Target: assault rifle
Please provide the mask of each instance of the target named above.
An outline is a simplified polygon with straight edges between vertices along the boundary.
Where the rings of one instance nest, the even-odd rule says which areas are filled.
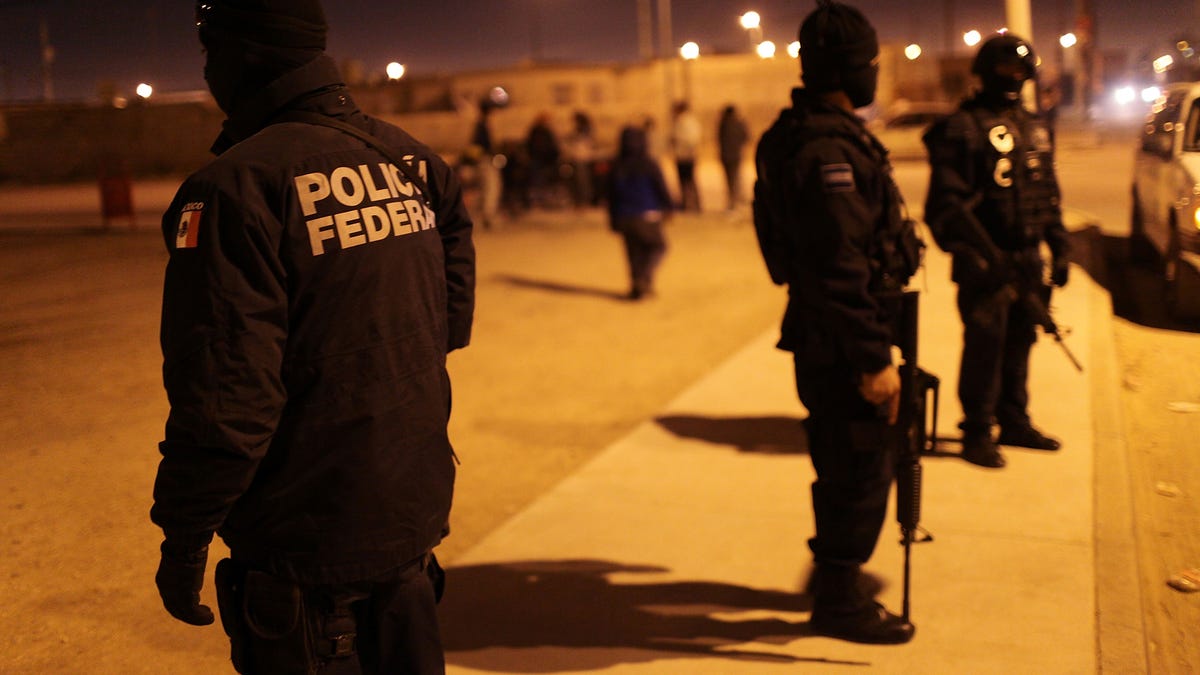
[[[964,205],[961,219],[957,221],[963,225],[953,231],[971,252],[980,256],[986,265],[989,273],[1000,284],[992,299],[993,302],[1006,304],[1019,303],[1029,312],[1035,323],[1041,327],[1044,333],[1053,337],[1077,371],[1083,372],[1083,367],[1064,341],[1062,332],[1054,320],[1047,305],[1050,288],[1042,280],[1023,277],[1015,267],[1012,254],[1001,250],[993,241],[982,225],[973,214],[969,205]]]
[[[900,527],[904,556],[902,619],[910,623],[911,551],[913,543],[932,541],[932,535],[920,527],[922,469],[920,458],[922,453],[932,452],[936,438],[938,377],[918,367],[918,336],[919,294],[915,291],[904,291],[899,297],[899,307],[893,307],[893,338],[901,352],[901,361],[898,369],[901,381],[900,404],[896,423],[893,429],[895,442],[898,448],[896,471],[896,517]],[[927,433],[926,426],[929,409],[928,402],[932,393],[933,432]]]

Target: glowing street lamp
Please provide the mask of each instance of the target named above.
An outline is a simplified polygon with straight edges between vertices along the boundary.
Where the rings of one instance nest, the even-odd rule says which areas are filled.
[[[135,92],[141,99],[149,99],[153,93],[153,87],[146,83],[141,83],[136,86]]]
[[[700,48],[697,43],[689,41],[685,43],[680,47],[679,52],[681,57],[686,60],[696,60],[700,55]]]
[[[793,41],[788,44],[787,51],[789,57],[795,59],[799,57],[800,50],[801,46],[799,41]]]
[[[765,59],[775,58],[776,50],[776,45],[771,41],[763,41],[757,45],[756,52],[760,58]]]
[[[1060,36],[1059,41],[1060,46],[1065,49],[1069,49],[1077,44],[1078,40],[1077,36],[1073,33],[1069,32]]]
[[[907,59],[911,61],[915,60],[921,56],[922,50],[920,46],[914,43],[906,46],[904,52]]]
[[[978,30],[971,30],[963,34],[963,42],[969,47],[974,47],[979,44],[982,39],[982,36]]]
[[[406,67],[398,62],[391,62],[386,67],[386,72],[389,79],[394,81],[402,78],[406,71]]]
[[[742,28],[748,32],[751,46],[755,47],[761,43],[763,36],[761,24],[761,17],[757,11],[748,11],[739,17],[739,22]]]

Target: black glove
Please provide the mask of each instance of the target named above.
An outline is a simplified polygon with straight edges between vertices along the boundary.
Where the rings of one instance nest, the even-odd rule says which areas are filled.
[[[208,606],[200,604],[199,592],[202,588],[208,553],[207,545],[200,548],[182,548],[165,540],[161,547],[161,560],[155,577],[155,581],[164,606],[173,617],[188,624],[200,626],[208,625],[214,623],[214,614]]]
[[[1068,283],[1069,275],[1069,261],[1062,257],[1056,257],[1053,262],[1051,276],[1051,281],[1054,286],[1059,287],[1063,287]]]

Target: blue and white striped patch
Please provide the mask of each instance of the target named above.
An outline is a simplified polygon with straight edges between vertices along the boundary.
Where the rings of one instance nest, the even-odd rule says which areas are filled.
[[[849,192],[856,190],[851,165],[847,163],[832,164],[822,165],[821,170],[824,191],[828,193]]]

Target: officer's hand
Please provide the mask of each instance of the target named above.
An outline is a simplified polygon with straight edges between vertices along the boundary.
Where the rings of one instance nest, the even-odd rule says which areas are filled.
[[[1066,258],[1056,257],[1053,262],[1051,277],[1051,283],[1057,287],[1063,287],[1068,283],[1069,273],[1069,262]]]
[[[969,273],[977,277],[982,277],[990,273],[990,266],[985,258],[973,250],[968,248],[964,248],[956,253],[956,256],[962,258]]]
[[[155,581],[164,606],[173,617],[188,624],[200,626],[212,624],[214,620],[214,614],[208,606],[200,604],[199,593],[202,587],[207,560],[208,546],[191,550],[183,550],[165,541],[161,547],[162,557],[155,577]]]
[[[863,374],[860,379],[859,390],[864,399],[877,406],[886,406],[889,424],[893,424],[897,421],[900,398],[901,383],[898,369],[892,364],[875,373]]]

